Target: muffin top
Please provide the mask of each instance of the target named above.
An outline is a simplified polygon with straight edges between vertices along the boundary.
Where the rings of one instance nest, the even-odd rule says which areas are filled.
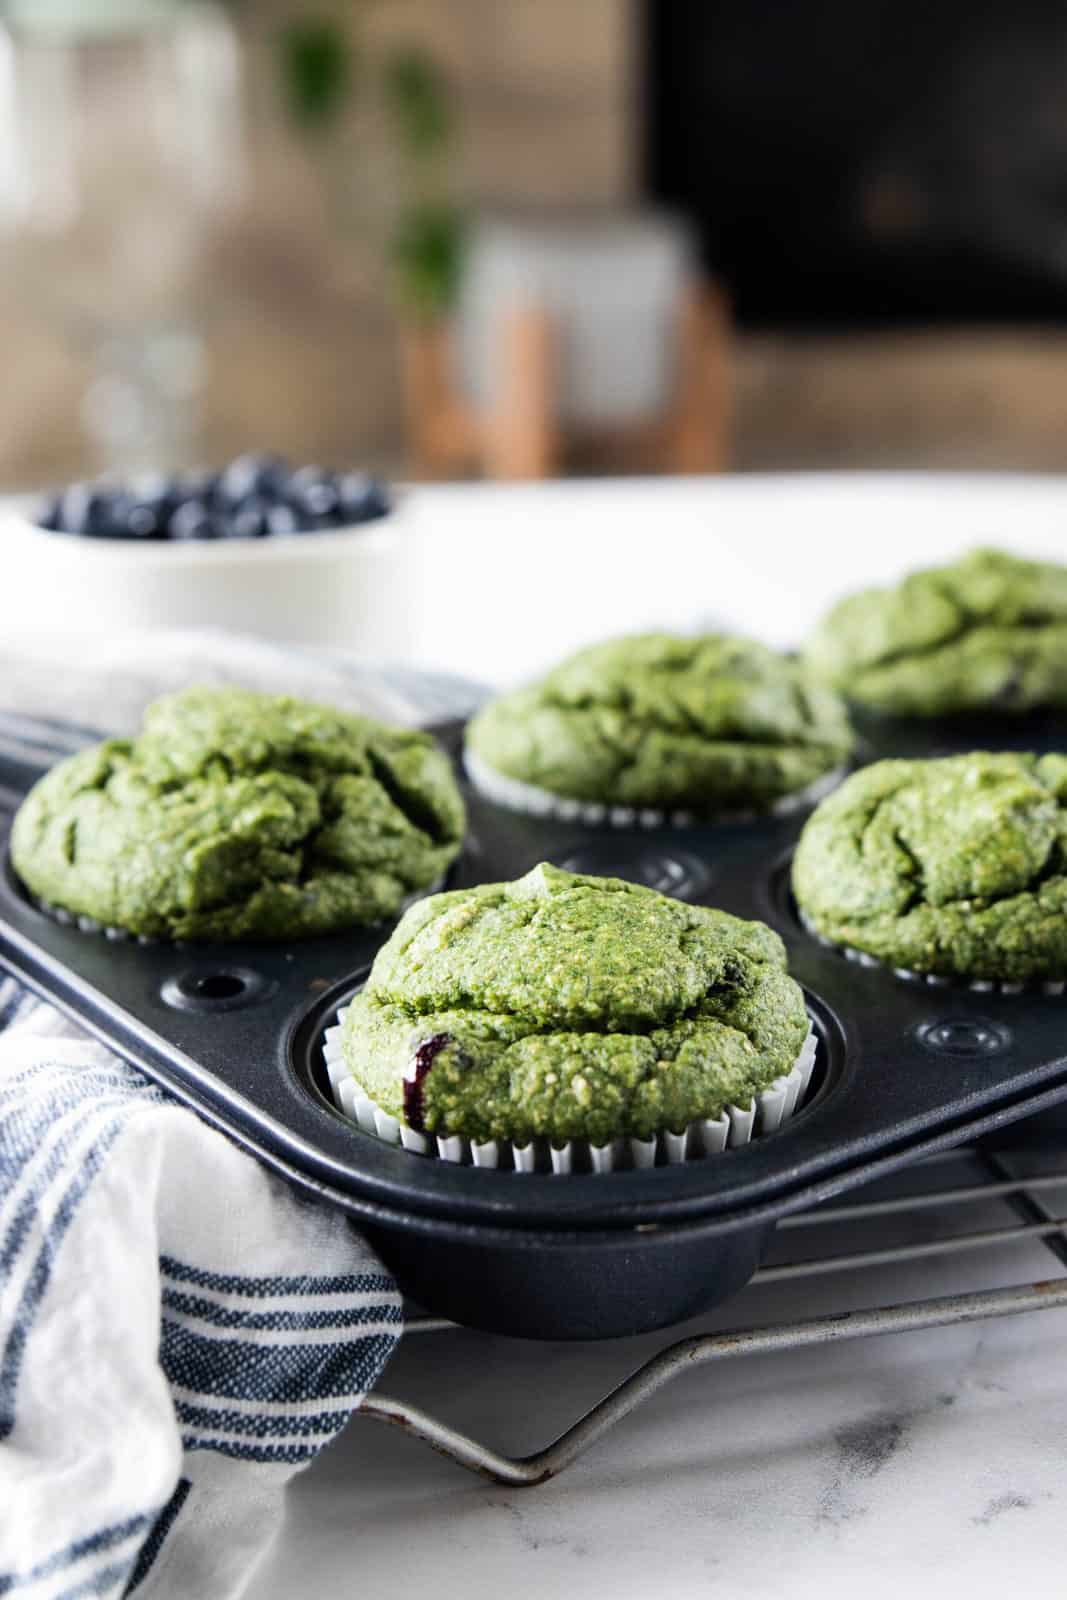
[[[287,939],[333,931],[395,915],[407,894],[435,883],[458,852],[464,829],[464,807],[447,760],[427,736],[299,700],[238,689],[193,688],[149,705],[139,738],[110,740],[63,761],[36,784],[15,817],[11,846],[15,869],[33,894],[44,902],[142,936],[192,940]]]
[[[754,1094],[791,1070],[809,1032],[803,993],[786,971],[785,948],[772,929],[715,910],[690,906],[622,880],[575,875],[542,863],[518,880],[431,896],[408,911],[380,953],[344,1021],[343,1048],[347,1067],[370,1099],[417,1130],[526,1143],[537,1134],[559,1142],[583,1136],[598,1145],[623,1134],[646,1138],[664,1128],[681,1132],[691,1120],[718,1116],[728,1104],[747,1105]]]
[[[837,944],[854,947],[896,967],[943,975],[1010,981],[1062,978],[1067,972],[1067,756],[975,753],[940,760],[884,760],[857,772],[820,805],[804,827],[794,859],[793,884],[798,907],[815,930]]]
[[[990,708],[1010,714],[1048,705],[1067,705],[1067,566],[1026,560],[995,549],[976,549],[955,563],[912,573],[895,587],[867,589],[842,600],[829,613],[805,647],[805,659],[818,674],[857,703],[883,713],[925,718]]]
[[[614,640],[579,652],[532,685],[496,699],[483,709],[468,728],[468,749],[494,771],[571,799],[683,810],[706,816],[733,809],[761,809],[819,779],[847,758],[852,736],[841,700],[799,665],[752,641],[720,635],[689,637],[648,634]]]

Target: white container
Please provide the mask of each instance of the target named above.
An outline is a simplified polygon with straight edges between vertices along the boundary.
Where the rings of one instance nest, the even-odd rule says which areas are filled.
[[[356,527],[274,538],[139,543],[65,535],[36,528],[19,507],[0,507],[0,635],[6,638],[27,630],[91,637],[133,630],[217,628],[271,640],[339,649],[382,660],[405,658],[418,623],[410,604],[408,570],[414,559],[403,500],[387,517]]]
[[[513,314],[538,307],[548,315],[559,344],[558,390],[555,403],[559,416],[582,425],[617,426],[659,416],[669,403],[675,382],[672,333],[692,270],[694,246],[688,229],[676,219],[645,212],[623,212],[598,215],[485,219],[467,245],[465,272],[455,320],[460,372],[468,396],[481,411],[493,410],[502,375],[503,326]]]

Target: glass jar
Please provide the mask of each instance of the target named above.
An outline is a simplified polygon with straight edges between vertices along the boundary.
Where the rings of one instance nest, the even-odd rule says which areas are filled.
[[[81,411],[102,468],[118,471],[180,463],[193,430],[204,363],[202,329],[210,308],[203,260],[212,231],[238,200],[242,174],[239,46],[228,17],[218,6],[196,0],[10,0],[0,11],[0,262],[13,300],[77,349],[92,371]]]

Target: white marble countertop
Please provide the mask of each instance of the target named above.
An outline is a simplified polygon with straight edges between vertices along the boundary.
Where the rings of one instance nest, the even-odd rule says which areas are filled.
[[[608,1600],[653,1594],[834,1600],[932,1594],[994,1600],[1021,1588],[1040,1597],[1064,1594],[1063,1520],[1067,1483],[1066,1310],[745,1359],[687,1372],[612,1431],[556,1480],[532,1489],[493,1488],[379,1421],[357,1418],[290,1492],[287,1521],[253,1588],[258,1600],[286,1600],[295,1593],[489,1597],[512,1593]],[[540,1448],[649,1355],[678,1336],[705,1328],[759,1324],[1059,1275],[1059,1265],[1039,1243],[1023,1242],[941,1260],[751,1288],[720,1313],[664,1335],[582,1346],[537,1345],[460,1331],[412,1336],[401,1349],[381,1386],[513,1455]],[[964,1231],[1014,1221],[1005,1203],[990,1200],[955,1222]],[[886,1222],[841,1229],[836,1248],[889,1241]],[[929,1213],[904,1223],[907,1239],[928,1238],[937,1225]],[[789,1241],[797,1255],[813,1255],[826,1241],[809,1230]],[[1067,1186],[1043,1198],[1063,1207]]]
[[[1037,556],[1067,559],[1067,477],[994,474],[841,473],[736,475],[718,478],[592,480],[520,485],[426,485],[410,490],[397,556],[404,610],[393,626],[407,660],[488,680],[518,679],[548,668],[560,655],[606,635],[650,627],[690,629],[705,623],[724,624],[782,647],[795,645],[837,596],[864,585],[894,580],[911,568],[954,557],[976,544],[991,543]],[[379,659],[390,651],[388,637],[367,642]]]

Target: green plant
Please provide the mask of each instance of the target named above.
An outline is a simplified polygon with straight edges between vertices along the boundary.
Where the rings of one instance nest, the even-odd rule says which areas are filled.
[[[394,229],[391,246],[398,295],[405,308],[417,315],[430,318],[440,315],[453,304],[458,289],[462,252],[462,230],[460,218],[454,206],[428,204],[409,207]]]
[[[346,28],[334,19],[316,17],[291,22],[281,34],[280,57],[284,95],[294,125],[307,136],[322,139],[336,128],[357,93],[369,89],[378,93],[397,159],[399,195],[385,245],[397,301],[408,314],[429,318],[439,316],[453,304],[458,285],[462,244],[462,216],[450,193],[450,159],[454,146],[454,118],[447,82],[429,53],[412,47],[393,48],[380,59],[357,57]]]
[[[336,24],[325,19],[291,21],[283,30],[280,43],[282,79],[289,111],[294,122],[304,130],[327,129],[335,121],[350,93],[353,76],[352,50],[347,34]]]

